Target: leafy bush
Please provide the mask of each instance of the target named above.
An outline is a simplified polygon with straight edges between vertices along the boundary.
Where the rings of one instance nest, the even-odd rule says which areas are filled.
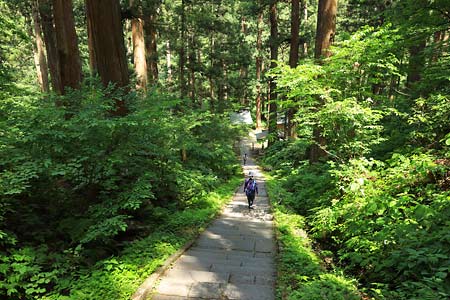
[[[328,273],[321,259],[313,249],[312,241],[308,237],[306,230],[306,221],[304,217],[297,215],[288,207],[284,205],[284,201],[276,201],[280,204],[274,204],[275,216],[275,222],[280,250],[278,262],[277,295],[282,299],[300,299],[304,300],[329,299],[349,299],[356,300],[361,298],[358,293],[356,287],[355,282],[335,273],[336,271]],[[272,178],[268,182],[268,190],[272,201],[285,197],[290,193],[283,189],[279,180]]]
[[[81,90],[70,92],[64,96],[16,97],[4,94],[0,106],[0,115],[5,116],[0,125],[0,235],[1,255],[5,257],[47,245],[48,251],[39,255],[46,263],[32,257],[15,263],[21,268],[6,268],[5,273],[11,280],[11,286],[0,287],[0,294],[14,297],[47,291],[58,282],[56,277],[49,277],[57,260],[53,254],[63,255],[62,261],[74,268],[90,268],[100,260],[119,253],[129,241],[146,235],[161,223],[177,229],[182,223],[197,226],[213,215],[210,200],[199,200],[203,196],[234,176],[240,170],[232,146],[240,131],[231,126],[226,119],[206,112],[193,111],[186,107],[182,113],[174,108],[178,101],[161,94],[151,94],[144,99],[132,93],[127,93],[111,88],[103,89],[97,81],[88,79]],[[115,101],[111,99],[123,99],[132,110],[124,117],[115,117],[111,115]],[[186,214],[175,219],[170,218],[175,211],[186,209]],[[26,281],[38,282],[33,292],[29,286],[23,291]],[[203,206],[206,210],[188,214],[197,206]],[[69,275],[73,270],[61,268],[62,273]],[[56,99],[67,106],[54,106]],[[171,213],[159,214],[165,208]],[[9,261],[6,257],[3,263],[5,267]],[[47,276],[44,283],[39,276]]]

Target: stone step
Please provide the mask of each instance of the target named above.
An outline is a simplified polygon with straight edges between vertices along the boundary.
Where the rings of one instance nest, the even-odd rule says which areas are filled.
[[[259,193],[255,200],[253,209],[249,209],[246,195],[243,192],[243,186],[241,185],[232,202],[226,206],[220,218],[212,222],[189,249],[174,263],[171,269],[166,271],[159,284],[156,288],[157,294],[148,299],[159,300],[198,300],[202,299],[255,300],[275,300],[275,291],[274,287],[276,275],[275,255],[276,249],[271,211],[263,176],[249,156],[248,165],[244,167],[246,173],[253,172],[258,182]]]
[[[224,294],[225,299],[234,300],[270,300],[274,299],[274,287],[270,286],[251,285],[245,284],[228,284],[225,289]]]
[[[205,299],[253,300],[269,300],[274,299],[274,287],[268,285],[246,284],[227,284],[202,282],[185,285],[170,283],[159,289],[156,294],[149,297],[149,299],[158,300]]]

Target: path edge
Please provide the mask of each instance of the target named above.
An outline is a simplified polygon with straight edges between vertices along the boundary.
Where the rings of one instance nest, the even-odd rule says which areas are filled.
[[[215,220],[222,215],[226,206],[229,202],[233,200],[234,196],[237,194],[241,187],[240,184],[235,190],[229,201],[224,204],[219,212],[209,221],[205,225],[203,229],[198,231],[194,237],[183,245],[183,247],[178,250],[167,258],[163,264],[154,272],[140,285],[136,291],[130,298],[130,300],[145,300],[154,288],[155,284],[159,279],[178,258],[182,255],[192,246],[203,231]]]

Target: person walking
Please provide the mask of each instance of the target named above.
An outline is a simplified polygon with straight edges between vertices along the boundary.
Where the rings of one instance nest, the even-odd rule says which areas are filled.
[[[245,180],[244,185],[244,191],[247,197],[249,210],[253,208],[253,203],[255,199],[256,194],[258,194],[258,187],[256,181],[253,177],[253,173],[251,172],[249,172],[249,177]]]
[[[245,167],[247,160],[247,153],[244,153],[243,160],[243,164]]]

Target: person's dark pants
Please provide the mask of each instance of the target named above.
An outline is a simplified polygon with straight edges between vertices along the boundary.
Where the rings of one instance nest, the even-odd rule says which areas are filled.
[[[255,198],[255,193],[247,195],[247,198],[249,207],[252,206]]]

